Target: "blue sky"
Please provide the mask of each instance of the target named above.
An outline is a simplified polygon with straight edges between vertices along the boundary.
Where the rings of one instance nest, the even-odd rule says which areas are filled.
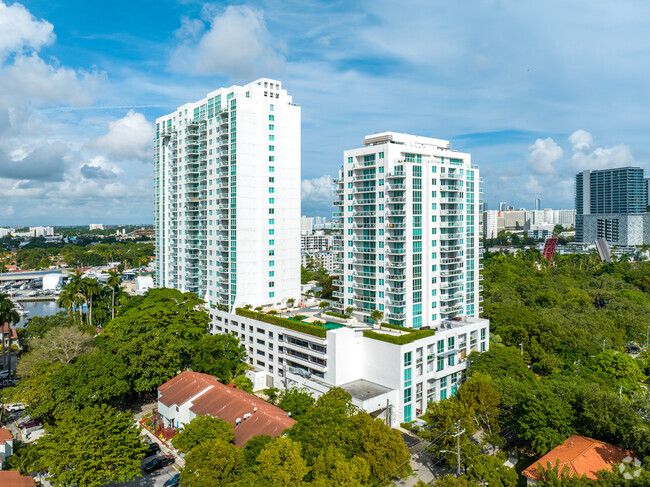
[[[484,198],[493,209],[502,200],[519,207],[530,207],[538,196],[545,207],[572,208],[573,176],[578,170],[628,165],[650,166],[648,65],[650,8],[643,1],[518,1],[486,0],[479,2],[413,1],[332,2],[302,1],[228,3],[168,0],[95,2],[39,0],[11,4],[0,0],[0,225],[116,223],[152,223],[152,121],[187,101],[198,99],[213,89],[266,76],[279,78],[303,111],[302,142],[303,214],[331,215],[331,180],[341,164],[343,150],[359,146],[367,133],[391,130],[450,139],[455,149],[469,152],[482,171]]]

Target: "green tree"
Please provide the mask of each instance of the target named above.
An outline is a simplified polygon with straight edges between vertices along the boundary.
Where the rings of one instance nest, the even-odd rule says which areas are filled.
[[[287,389],[281,392],[279,398],[278,407],[288,412],[290,412],[292,417],[297,421],[314,405],[315,401],[312,395],[306,389],[292,388],[291,389]]]
[[[104,328],[101,344],[102,348],[121,357],[127,365],[130,380],[136,393],[143,394],[152,394],[158,386],[174,377],[178,371],[189,367],[198,342],[206,335],[209,318],[201,300],[192,293],[182,293],[176,290],[162,288],[150,290],[143,298],[135,301],[135,305],[122,312]]]
[[[180,478],[181,484],[185,487],[225,487],[238,485],[244,470],[244,454],[241,449],[221,439],[215,438],[201,443],[194,447],[185,458],[185,466],[181,469]]]
[[[496,433],[499,429],[498,424],[500,396],[492,384],[492,379],[489,375],[478,372],[475,373],[459,388],[456,396],[458,400],[473,412],[475,424],[478,429],[482,429],[489,435]]]
[[[348,306],[345,310],[345,314],[349,317],[351,317],[353,312],[354,312],[354,307],[350,306]]]
[[[257,435],[250,438],[246,443],[244,450],[244,454],[247,468],[250,470],[253,470],[256,464],[257,458],[262,450],[273,440],[269,435]]]
[[[346,458],[351,458],[355,451],[354,443],[357,434],[349,420],[355,411],[350,394],[340,388],[332,388],[325,394],[319,397],[315,405],[304,414],[301,419],[288,430],[287,435],[292,439],[301,443],[304,451],[304,456],[309,463],[313,463],[314,459],[330,445],[340,449]]]
[[[381,310],[376,309],[371,312],[370,317],[371,320],[374,325],[380,325],[382,319],[383,319],[384,314]]]
[[[303,480],[309,471],[307,463],[301,456],[301,444],[285,437],[276,437],[261,451],[257,459],[258,464],[257,468],[257,472],[260,478],[270,486],[285,487],[303,486]]]
[[[345,456],[333,446],[330,446],[317,457],[311,470],[312,480],[311,485],[315,487],[361,487],[371,485],[370,473],[370,468],[366,460],[358,456],[354,456],[350,461],[346,460]]]
[[[575,417],[571,404],[563,400],[549,390],[542,388],[542,389],[530,391],[527,398],[521,403],[515,415],[517,430],[523,439],[530,441],[535,453],[541,456],[560,444],[574,432],[573,424]]]
[[[1,342],[2,360],[2,367],[5,371],[10,368],[11,337],[11,324],[17,324],[20,319],[20,316],[15,308],[13,303],[6,294],[0,294],[0,327],[2,338]],[[5,332],[7,335],[7,339],[8,347],[5,346]]]
[[[406,476],[410,470],[410,454],[401,435],[397,430],[393,430],[380,420],[374,419],[365,411],[361,411],[350,419],[353,428],[357,433],[355,440],[356,450],[361,453],[357,454],[366,461],[370,469],[371,476],[382,483],[391,478]]]
[[[319,308],[322,310],[324,310],[329,307],[329,303],[326,301],[321,301],[319,304]]]
[[[79,485],[90,487],[100,487],[109,482],[126,482],[140,475],[140,464],[147,446],[142,441],[139,430],[134,424],[133,414],[122,412],[105,405],[88,407],[80,411],[68,411],[57,418],[56,426],[45,425],[46,435],[39,439],[38,444],[41,451],[39,462],[42,467],[49,470],[50,482],[56,487]]]
[[[516,487],[518,476],[515,470],[503,465],[506,460],[505,455],[501,454],[497,456],[485,455],[481,454],[473,458],[468,468],[466,476],[468,480],[481,484],[489,485],[491,487]]]
[[[232,425],[220,419],[207,415],[202,415],[196,417],[191,421],[180,429],[177,435],[172,438],[172,445],[181,452],[186,453],[205,441],[217,439],[227,443],[232,443],[235,437]]]
[[[51,377],[50,383],[53,389],[58,408],[72,407],[78,409],[97,403],[112,403],[116,404],[124,400],[131,392],[131,384],[128,379],[128,373],[126,365],[120,357],[101,350],[98,350],[82,355],[74,362],[63,367]]]
[[[464,429],[465,433],[460,435],[461,464],[466,465],[468,459],[479,452],[480,447],[468,439],[476,430],[473,411],[454,397],[437,402],[430,402],[426,412],[422,418],[426,423],[426,427],[421,430],[420,435],[423,439],[432,442],[430,450],[434,455],[444,457],[448,467],[455,467],[457,463],[457,454],[443,453],[457,450],[457,439],[453,434]]]
[[[67,326],[65,327],[56,327],[47,331],[42,338],[34,338],[30,343],[30,351],[21,357],[18,363],[17,372],[22,377],[26,377],[30,375],[35,364],[43,362],[58,362],[64,364],[70,363],[92,348],[93,336],[84,332],[78,328],[73,326]]]
[[[233,381],[236,388],[252,394],[254,385],[251,379],[249,379],[246,375],[242,374],[236,377]]]

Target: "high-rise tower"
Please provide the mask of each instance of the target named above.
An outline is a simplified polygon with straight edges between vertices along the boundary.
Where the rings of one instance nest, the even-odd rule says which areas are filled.
[[[335,215],[339,220],[339,234],[333,248],[338,251],[339,281],[334,282],[340,289],[334,293],[339,299],[337,306],[342,312],[351,307],[357,320],[370,322],[372,312],[377,309],[383,313],[383,321],[407,327],[437,325],[442,320],[460,315],[478,317],[480,310],[480,256],[479,227],[481,223],[479,208],[479,170],[470,162],[470,155],[451,150],[449,142],[439,139],[389,132],[366,136],[363,148],[344,151],[344,163],[339,175],[336,204],[340,209]]]
[[[156,121],[154,164],[157,286],[195,292],[212,305],[233,306],[274,304],[300,295],[300,107],[296,106],[278,81],[264,78],[245,85],[218,89],[197,102],[188,103]]]

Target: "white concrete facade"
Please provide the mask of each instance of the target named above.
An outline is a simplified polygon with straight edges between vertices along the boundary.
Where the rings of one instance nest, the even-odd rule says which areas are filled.
[[[340,279],[334,283],[340,288],[335,293],[340,311],[353,306],[355,318],[368,323],[374,309],[384,313],[384,322],[409,327],[429,326],[459,315],[478,317],[481,310],[479,293],[481,244],[479,240],[482,222],[479,210],[480,179],[478,167],[471,164],[471,155],[452,150],[448,141],[391,132],[386,132],[365,137],[364,147],[346,151],[335,190],[339,233],[333,247],[339,254]]]
[[[414,419],[425,412],[428,401],[436,401],[452,396],[463,379],[468,353],[486,351],[489,347],[489,321],[483,319],[469,318],[439,322],[434,335],[422,338],[407,344],[399,345],[364,336],[364,328],[344,327],[327,331],[325,339],[291,329],[218,310],[211,310],[211,333],[229,333],[239,338],[246,347],[250,365],[255,368],[256,387],[305,387],[317,398],[332,387],[342,387],[352,393],[354,404],[370,412],[381,410],[389,404],[388,420],[392,427]],[[355,393],[359,388],[373,391],[365,395]],[[380,333],[395,334],[390,329]],[[263,373],[267,381],[259,380]]]
[[[263,78],[243,86],[233,86],[213,91],[199,101],[182,105],[174,112],[156,120],[155,165],[156,286],[195,292],[212,306],[220,305],[228,308],[246,304],[258,305],[275,304],[300,295],[300,198],[301,178],[300,133],[301,111],[277,80]]]

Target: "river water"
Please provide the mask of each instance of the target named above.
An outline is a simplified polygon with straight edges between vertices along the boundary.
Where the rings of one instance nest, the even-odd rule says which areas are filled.
[[[41,301],[37,302],[21,302],[28,314],[22,316],[16,327],[23,327],[30,318],[35,316],[42,317],[55,314],[62,309],[57,306],[56,301]]]

